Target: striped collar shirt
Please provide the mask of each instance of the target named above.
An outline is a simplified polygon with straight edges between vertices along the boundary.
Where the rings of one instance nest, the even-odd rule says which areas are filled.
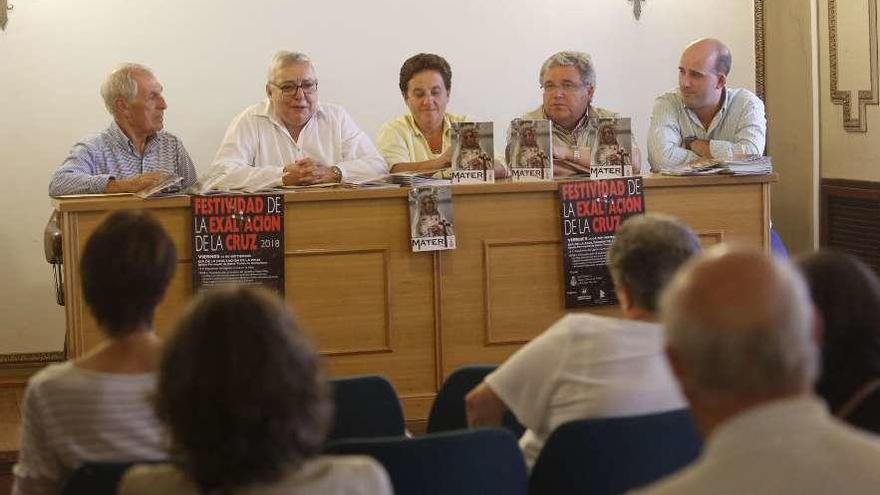
[[[143,155],[139,155],[131,141],[114,120],[106,129],[75,144],[59,169],[54,173],[49,186],[49,196],[57,196],[75,194],[99,194],[105,192],[107,184],[111,179],[127,179],[144,173],[155,172],[164,172],[183,178],[181,187],[186,188],[195,183],[197,176],[193,163],[181,140],[168,132],[161,131],[147,139]]]
[[[763,102],[753,93],[745,89],[726,88],[723,97],[722,106],[706,129],[695,112],[685,106],[678,89],[671,90],[657,98],[652,112],[648,143],[648,157],[653,171],[658,171],[663,168],[676,166],[691,162],[700,158],[697,154],[683,147],[683,139],[690,137],[709,141],[711,157],[722,160],[729,160],[738,155],[749,154],[763,154],[765,146],[766,122]]]

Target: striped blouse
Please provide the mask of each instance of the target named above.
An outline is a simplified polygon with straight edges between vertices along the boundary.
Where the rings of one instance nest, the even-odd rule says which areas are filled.
[[[49,366],[32,377],[26,389],[22,413],[21,447],[18,462],[13,469],[15,480],[13,494],[57,493],[62,483],[83,462],[120,462],[138,460],[161,460],[167,458],[167,440],[150,404],[157,379],[156,373],[134,374],[112,374],[83,369],[69,361]]]

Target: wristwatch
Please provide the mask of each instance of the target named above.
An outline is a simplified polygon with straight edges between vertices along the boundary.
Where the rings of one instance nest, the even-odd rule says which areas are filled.
[[[572,148],[573,161],[577,163],[579,163],[581,158],[580,149],[576,146]]]
[[[342,181],[343,176],[341,170],[338,166],[332,166],[331,170],[334,176],[334,182],[339,183],[343,182]]]
[[[688,150],[691,150],[691,147],[692,143],[698,139],[696,136],[689,136],[691,137],[687,137],[682,140],[682,147],[683,147]]]

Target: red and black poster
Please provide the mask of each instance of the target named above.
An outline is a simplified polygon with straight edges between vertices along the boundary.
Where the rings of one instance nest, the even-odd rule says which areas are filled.
[[[230,283],[265,286],[284,294],[284,197],[277,195],[235,195],[231,196],[193,196],[192,201],[193,290]]]
[[[607,262],[608,250],[621,223],[630,216],[641,214],[645,211],[642,177],[560,183],[559,191],[561,203],[562,223],[563,278],[566,308],[575,308],[591,306],[616,304],[617,300]]]

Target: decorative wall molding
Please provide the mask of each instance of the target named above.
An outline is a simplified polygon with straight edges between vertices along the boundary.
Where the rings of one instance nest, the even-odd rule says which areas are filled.
[[[755,83],[756,93],[761,100],[766,102],[765,85],[765,37],[764,0],[754,0],[754,36],[755,58]]]
[[[868,11],[867,15],[869,26],[869,57],[871,86],[869,90],[857,89],[857,114],[853,118],[853,110],[852,91],[839,91],[838,84],[839,80],[837,22],[837,0],[828,0],[828,21],[830,80],[831,101],[837,105],[841,105],[843,110],[843,127],[846,132],[867,132],[867,120],[866,105],[880,105],[880,78],[878,72],[877,0],[868,0]]]
[[[23,386],[32,375],[49,365],[65,361],[66,357],[64,351],[55,351],[53,352],[25,353],[20,353],[0,354],[0,386]]]
[[[56,351],[55,352],[21,353],[0,354],[0,369],[5,368],[17,368],[35,366],[42,366],[67,360],[63,351]]]

